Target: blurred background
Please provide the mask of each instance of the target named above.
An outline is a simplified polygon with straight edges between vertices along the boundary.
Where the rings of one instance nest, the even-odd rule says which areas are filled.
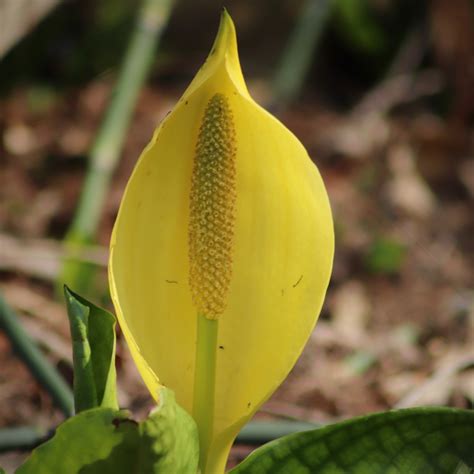
[[[236,24],[243,70],[253,97],[282,121],[303,142],[326,182],[334,214],[337,242],[333,276],[320,321],[295,369],[257,417],[261,419],[292,419],[322,423],[390,408],[431,404],[473,408],[474,395],[474,0],[228,0],[225,4]],[[0,0],[0,290],[3,300],[0,310],[14,316],[14,330],[21,326],[55,370],[72,382],[69,325],[59,289],[64,278],[94,301],[110,308],[106,277],[107,245],[123,189],[138,157],[159,122],[173,106],[209,52],[224,3],[219,0],[144,0]],[[63,418],[63,411],[13,349],[11,320],[1,316],[0,341],[0,464],[8,470],[17,466],[28,452],[14,449],[10,428],[27,427],[43,432],[55,427]],[[152,404],[119,334],[117,362],[121,404],[142,417]],[[237,445],[232,459],[244,457],[250,448]],[[28,438],[19,436],[17,445],[28,446]]]

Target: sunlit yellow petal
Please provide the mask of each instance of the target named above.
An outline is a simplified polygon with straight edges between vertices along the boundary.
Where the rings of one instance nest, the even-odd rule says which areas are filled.
[[[153,395],[157,396],[157,380],[173,389],[180,404],[192,414],[197,324],[199,305],[210,308],[208,316],[218,318],[217,351],[213,432],[206,473],[222,473],[231,444],[237,433],[286,376],[298,357],[317,319],[328,283],[332,264],[334,241],[330,206],[320,175],[301,144],[283,125],[257,105],[248,94],[239,65],[234,27],[228,15],[224,13],[216,42],[209,57],[175,108],[158,129],[152,141],[143,153],[127,186],[114,229],[111,246],[110,281],[112,296],[120,322],[139,369]],[[219,304],[207,307],[195,293],[205,291],[194,285],[192,235],[193,210],[192,199],[193,168],[200,136],[200,129],[210,104],[221,99],[231,114],[231,125],[235,134],[231,150],[236,179],[231,186],[236,198],[231,204],[230,247],[222,247],[223,255],[230,255],[230,277],[210,279],[211,284],[230,283],[217,299]]]

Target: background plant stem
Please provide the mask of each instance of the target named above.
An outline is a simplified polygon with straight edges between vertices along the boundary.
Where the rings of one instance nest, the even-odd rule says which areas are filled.
[[[45,441],[48,435],[47,431],[39,427],[27,426],[19,426],[10,428],[0,429],[0,453],[12,450],[29,450],[41,443]]]
[[[253,421],[244,426],[237,437],[235,442],[243,444],[259,445],[287,435],[299,432],[306,431],[318,428],[322,426],[318,424],[309,422],[283,421],[277,420],[275,421]]]
[[[302,87],[311,63],[320,38],[329,18],[333,0],[306,0],[302,7],[295,26],[281,57],[281,60],[275,74],[272,86],[273,92],[272,96],[273,104],[284,104],[293,101],[298,95]]]
[[[16,314],[6,303],[0,294],[0,329],[4,330],[18,356],[23,360],[39,383],[44,387],[51,396],[56,404],[63,412],[67,416],[71,416],[73,412],[73,398],[72,391],[62,377],[49,362],[30,338],[19,322]]]
[[[93,241],[101,217],[105,199],[109,189],[110,180],[117,164],[138,94],[150,70],[158,42],[167,23],[174,0],[144,0],[119,75],[108,109],[91,150],[88,168],[78,206],[72,223],[66,237],[66,246],[72,249],[77,249]],[[79,293],[86,294],[96,266],[73,260],[66,260],[58,282],[57,289],[59,293],[65,283]]]

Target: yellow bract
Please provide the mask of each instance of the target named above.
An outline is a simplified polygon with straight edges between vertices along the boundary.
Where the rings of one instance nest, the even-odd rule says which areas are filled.
[[[228,14],[224,12],[215,44],[206,62],[173,110],[162,123],[140,158],[126,188],[112,236],[109,275],[111,291],[118,318],[137,365],[153,396],[158,399],[160,382],[174,390],[179,403],[198,420],[203,418],[193,411],[198,313],[218,323],[215,368],[215,397],[209,446],[202,447],[206,461],[203,471],[209,474],[223,473],[230,447],[237,433],[288,374],[297,359],[317,320],[329,280],[334,250],[333,226],[328,198],[320,175],[301,144],[282,124],[255,103],[249,95],[240,69],[234,27]]]

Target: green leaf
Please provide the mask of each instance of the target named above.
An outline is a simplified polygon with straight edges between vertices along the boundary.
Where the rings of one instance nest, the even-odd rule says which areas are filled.
[[[64,290],[66,299],[70,324],[73,347],[74,381],[74,396],[76,412],[97,407],[118,408],[116,391],[115,350],[116,341],[115,332],[116,319],[112,314],[96,306],[73,292],[66,286]]]
[[[17,470],[17,474],[52,474],[56,473],[81,474],[195,474],[197,470],[199,450],[196,425],[191,417],[175,403],[174,394],[164,387],[160,393],[161,403],[148,419],[140,423],[131,419],[126,411],[120,411],[108,408],[97,408],[86,410],[64,422],[57,430],[53,438],[36,449],[24,464]]]
[[[96,467],[104,462],[111,468],[128,468],[129,472],[133,472],[133,456],[128,455],[137,449],[138,441],[136,423],[128,419],[127,412],[106,408],[95,408],[83,412],[65,421],[57,430],[53,438],[34,450],[32,454],[24,464],[17,470],[15,474],[42,474],[63,473],[100,474]]]
[[[416,408],[382,413],[356,418],[315,430],[292,434],[269,443],[256,450],[238,466],[229,472],[233,474],[282,474],[286,473],[299,474],[444,474],[457,474],[463,472],[470,472],[474,467],[474,411],[445,408]]]
[[[140,424],[141,445],[140,449],[143,455],[149,452],[155,453],[153,457],[139,456],[142,461],[140,472],[147,473],[160,472],[178,474],[196,474],[199,456],[199,447],[197,429],[194,421],[190,415],[176,403],[174,393],[170,390],[162,387],[160,393],[161,405],[155,409],[145,421]],[[154,466],[151,461],[155,458],[159,458],[160,462]]]

